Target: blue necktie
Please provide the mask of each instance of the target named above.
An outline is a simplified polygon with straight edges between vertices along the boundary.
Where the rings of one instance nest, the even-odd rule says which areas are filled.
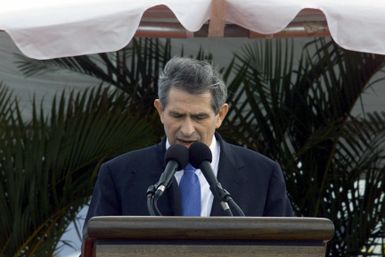
[[[195,172],[194,167],[189,164],[184,168],[184,173],[179,184],[179,187],[181,195],[181,206],[183,216],[200,216],[201,212],[201,191],[199,179]]]

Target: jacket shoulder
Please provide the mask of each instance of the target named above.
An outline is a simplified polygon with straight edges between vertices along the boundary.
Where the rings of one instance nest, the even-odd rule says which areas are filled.
[[[147,164],[156,162],[160,160],[161,145],[153,145],[147,147],[127,152],[116,157],[102,164],[102,166],[108,167],[109,170],[115,171],[131,169],[132,170],[142,169],[143,164],[147,163]]]
[[[273,165],[277,165],[276,161],[275,161],[268,157],[260,153],[242,146],[235,145],[228,143],[224,142],[224,147],[231,151],[234,157],[239,160],[246,163],[256,163],[270,166]]]

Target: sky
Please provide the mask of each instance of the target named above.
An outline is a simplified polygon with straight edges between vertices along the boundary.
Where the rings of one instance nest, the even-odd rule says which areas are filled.
[[[72,222],[67,229],[67,232],[63,234],[61,240],[67,241],[73,245],[73,247],[59,243],[58,248],[61,248],[58,252],[58,257],[77,257],[80,255],[81,247],[81,240],[77,234],[75,226],[75,222]],[[86,216],[88,208],[88,207],[89,206],[85,207],[79,212],[77,216],[76,223],[79,229],[82,230],[84,224],[84,220]]]

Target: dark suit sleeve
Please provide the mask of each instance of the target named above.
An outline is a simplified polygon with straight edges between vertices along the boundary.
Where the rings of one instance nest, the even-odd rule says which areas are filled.
[[[99,216],[120,215],[121,213],[120,198],[116,191],[116,187],[110,170],[108,164],[103,164],[100,169],[97,180],[95,185],[94,190],[86,219],[86,223],[92,216]]]
[[[286,187],[284,178],[283,173],[279,165],[276,162],[273,167],[273,171],[269,183],[268,191],[267,200],[263,216],[293,216],[293,212],[292,207],[287,195]]]

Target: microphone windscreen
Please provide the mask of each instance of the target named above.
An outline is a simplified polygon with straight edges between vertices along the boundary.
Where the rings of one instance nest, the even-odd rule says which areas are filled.
[[[185,167],[187,164],[189,160],[189,153],[188,148],[182,145],[178,144],[173,144],[175,145],[171,145],[167,150],[165,156],[165,162],[167,163],[172,160],[178,163],[178,167],[177,169],[179,170]]]
[[[192,144],[189,149],[189,157],[191,165],[198,169],[203,161],[207,161],[211,163],[212,159],[212,154],[208,146],[203,143],[199,142],[196,142]]]

